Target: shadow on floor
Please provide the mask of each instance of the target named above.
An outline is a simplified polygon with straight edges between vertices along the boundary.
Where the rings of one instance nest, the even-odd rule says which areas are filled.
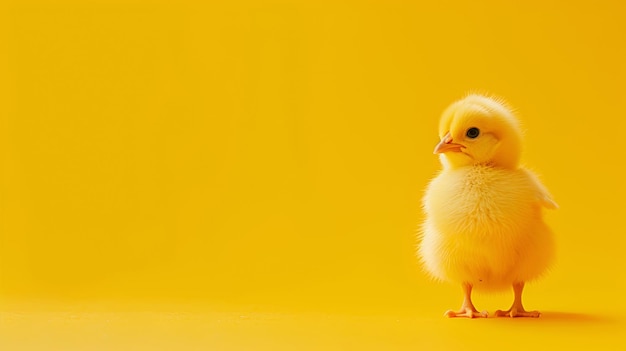
[[[540,320],[549,321],[555,321],[567,323],[578,324],[610,324],[618,321],[610,316],[598,314],[577,313],[571,312],[547,311],[542,311],[541,315]]]

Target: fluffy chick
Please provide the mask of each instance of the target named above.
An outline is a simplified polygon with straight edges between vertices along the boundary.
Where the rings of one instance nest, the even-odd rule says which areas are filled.
[[[447,317],[487,317],[487,312],[478,312],[471,301],[471,289],[500,290],[513,287],[514,301],[510,309],[496,312],[496,316],[525,317],[539,317],[539,311],[526,311],[522,304],[522,291],[525,283],[541,276],[550,265],[554,254],[553,234],[542,218],[542,207],[553,209],[558,207],[545,188],[533,173],[519,165],[522,146],[522,135],[518,121],[503,101],[494,98],[472,94],[450,105],[443,113],[439,127],[440,142],[433,152],[439,156],[444,169],[430,182],[423,200],[426,219],[423,225],[419,253],[425,268],[435,278],[462,284],[464,299],[460,311],[446,311]]]

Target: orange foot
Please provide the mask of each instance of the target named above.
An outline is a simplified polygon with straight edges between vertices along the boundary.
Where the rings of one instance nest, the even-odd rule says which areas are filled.
[[[460,311],[456,312],[451,310],[446,311],[445,316],[451,318],[461,317],[472,318],[487,318],[489,314],[485,311],[481,312],[479,312],[473,307],[462,307]]]
[[[514,300],[512,305],[510,309],[505,311],[499,310],[495,312],[495,317],[509,317],[513,318],[518,317],[526,317],[537,318],[541,315],[539,311],[526,311],[523,306],[522,301],[522,293],[524,286],[524,282],[518,282],[513,284],[514,296]]]
[[[510,318],[525,317],[537,318],[541,315],[539,311],[525,311],[523,307],[513,307],[508,310],[504,311],[498,309],[495,313],[495,317],[512,317]]]

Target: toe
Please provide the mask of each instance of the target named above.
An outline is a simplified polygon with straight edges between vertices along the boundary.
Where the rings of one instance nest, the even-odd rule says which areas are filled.
[[[495,317],[509,317],[509,315],[510,311],[497,310],[494,314]]]

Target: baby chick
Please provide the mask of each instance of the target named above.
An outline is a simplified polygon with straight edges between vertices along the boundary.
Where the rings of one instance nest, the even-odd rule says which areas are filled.
[[[447,317],[488,317],[487,312],[478,312],[471,300],[472,289],[492,291],[513,287],[514,299],[512,307],[505,311],[497,310],[495,316],[526,317],[539,317],[539,311],[526,311],[522,304],[522,292],[525,283],[541,276],[551,263],[554,253],[553,234],[542,218],[542,207],[556,209],[557,205],[535,175],[519,165],[522,146],[522,134],[517,120],[509,108],[500,100],[480,95],[472,94],[450,105],[443,113],[439,127],[440,140],[433,152],[439,155],[443,170],[430,182],[423,200],[426,219],[423,225],[419,252],[425,268],[435,278],[462,284],[464,298],[460,311],[446,311]]]

